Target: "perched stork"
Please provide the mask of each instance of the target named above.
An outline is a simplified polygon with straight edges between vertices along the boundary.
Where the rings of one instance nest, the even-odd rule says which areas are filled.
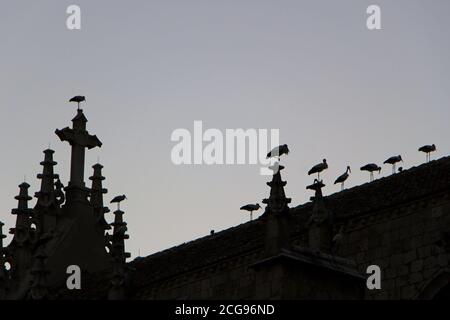
[[[254,220],[253,219],[253,211],[255,211],[261,208],[259,204],[260,203],[255,203],[257,204],[248,204],[241,207],[240,210],[244,210],[250,212],[250,221]]]
[[[85,102],[86,100],[85,96],[75,96],[68,101],[70,102],[76,102],[78,105],[78,110],[80,110],[80,104],[81,102]]]
[[[436,151],[436,147],[435,144],[431,144],[433,145],[426,145],[419,148],[418,151],[426,153],[426,162],[429,162],[430,160],[430,153]]]
[[[286,155],[289,154],[288,144],[284,144],[274,148],[268,153],[266,158],[268,159],[270,158],[277,157],[279,161],[281,155],[286,154]]]
[[[380,175],[381,170],[381,166],[380,168],[377,164],[371,163],[360,168],[361,171],[366,171],[370,172],[370,181],[371,183],[374,179],[374,177],[373,173],[376,171],[378,171]]]
[[[127,199],[125,195],[120,195],[115,197],[109,202],[112,203],[117,203],[118,205],[118,210],[120,210],[120,202],[126,199]]]
[[[344,184],[347,179],[348,179],[349,175],[350,172],[351,174],[351,170],[350,166],[347,166],[346,172],[341,175],[335,180],[334,184],[340,183],[341,185],[341,191],[344,190]]]
[[[320,180],[320,173],[326,169],[328,168],[328,166],[326,160],[327,159],[323,159],[322,163],[320,163],[311,168],[308,172],[308,176],[309,175],[317,173],[318,175],[318,180]]]
[[[396,163],[401,162],[403,162],[401,155],[397,155],[399,156],[393,156],[384,161],[384,164],[391,164],[392,166],[392,172],[393,174],[396,173]]]

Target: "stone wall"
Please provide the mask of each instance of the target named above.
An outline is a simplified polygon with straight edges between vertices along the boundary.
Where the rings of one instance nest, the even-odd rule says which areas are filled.
[[[449,253],[445,251],[441,244],[443,233],[450,231],[450,199],[449,194],[444,194],[406,204],[400,207],[378,212],[372,212],[367,215],[355,218],[349,220],[341,253],[345,257],[352,258],[356,261],[361,272],[365,272],[368,265],[374,264],[380,266],[382,274],[382,290],[366,290],[366,299],[411,299],[418,298],[427,285],[449,266]]]
[[[142,291],[139,291],[137,298],[148,299],[250,299],[254,297],[254,286],[255,272],[248,267],[262,257],[262,251],[251,253],[208,266],[204,268],[168,279],[162,280],[145,287]]]
[[[446,193],[414,201],[397,207],[340,220],[346,225],[343,241],[338,253],[341,256],[356,262],[358,270],[365,276],[367,266],[375,264],[381,268],[382,275],[381,290],[365,290],[364,299],[412,299],[421,297],[431,283],[438,281],[445,283],[446,279],[442,272],[449,269],[449,253],[443,248],[442,241],[443,233],[450,230],[450,194]],[[274,284],[278,273],[268,274],[265,279],[257,276],[255,270],[250,266],[263,258],[263,247],[261,249],[191,271],[138,288],[136,298],[145,299],[256,299],[268,299],[281,298],[279,290]],[[296,298],[308,299],[318,287],[323,288],[330,279],[322,281],[316,277],[312,282],[304,275],[291,272],[290,290]],[[323,295],[323,298],[351,298],[351,292],[329,291],[330,296]],[[303,234],[297,234],[295,243],[305,246],[305,229],[301,228]],[[342,288],[347,287],[342,282]],[[315,296],[321,297],[315,292]]]

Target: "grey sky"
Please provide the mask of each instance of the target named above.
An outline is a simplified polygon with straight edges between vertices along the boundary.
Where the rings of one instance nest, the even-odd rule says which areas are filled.
[[[0,110],[0,143],[3,151],[0,160],[0,219],[12,227],[15,221],[9,213],[16,203],[17,186],[26,174],[34,192],[40,187],[35,175],[41,171],[42,151],[50,144],[55,151],[56,169],[65,185],[68,181],[70,153],[67,143],[59,142],[53,130],[70,124],[76,108],[66,102],[73,95],[86,94],[88,102],[84,109],[89,120],[88,129],[105,143],[102,149],[88,151],[86,181],[98,156],[104,166],[109,201],[114,195],[125,193],[129,199],[124,206],[131,237],[127,244],[133,256],[147,254],[227,228],[246,221],[249,217],[238,210],[242,204],[259,201],[268,195],[267,178],[258,174],[259,166],[174,166],[170,159],[172,131],[177,128],[193,129],[193,120],[202,120],[205,128],[280,128],[281,142],[289,144],[292,153],[284,160],[283,178],[288,182],[286,192],[295,206],[308,200],[310,194],[304,187],[313,181],[305,172],[326,157],[331,168],[323,175],[326,195],[340,190],[331,183],[351,164],[353,171],[347,187],[367,182],[369,175],[359,171],[359,167],[369,162],[380,163],[389,156],[402,154],[405,168],[422,163],[426,156],[417,152],[419,145],[435,143],[439,149],[434,158],[449,155],[450,49],[448,18],[450,4],[449,0],[397,1],[301,1],[297,0],[185,1],[17,1],[0,2]],[[366,27],[366,7],[371,4],[381,5],[383,31],[369,31]],[[66,7],[75,3],[82,8],[82,31],[66,30]],[[384,166],[382,176],[391,173],[391,168]]]

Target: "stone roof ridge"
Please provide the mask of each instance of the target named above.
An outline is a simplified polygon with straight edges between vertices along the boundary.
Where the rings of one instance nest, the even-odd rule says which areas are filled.
[[[215,234],[210,234],[179,244],[169,248],[158,251],[146,256],[142,257],[137,257],[130,262],[138,261],[142,261],[147,258],[160,256],[164,255],[184,249],[200,243],[205,242],[213,238],[217,238],[236,230],[240,230],[243,227],[247,227],[251,225],[254,225],[261,222],[259,218],[254,220],[245,222],[240,224],[214,233]]]
[[[354,187],[333,193],[329,195],[323,197],[326,202],[330,201],[334,201],[343,200],[352,195],[360,194],[367,190],[374,190],[379,189],[380,186],[386,185],[390,182],[396,182],[403,178],[410,178],[419,173],[423,172],[428,171],[437,166],[443,166],[447,165],[450,169],[450,156],[446,156],[439,159],[430,161],[429,163],[424,163],[404,170],[395,174],[393,174],[377,179],[372,182],[367,182],[363,184],[354,186]],[[302,209],[306,209],[312,206],[313,202],[309,201],[292,208],[290,209],[295,213]],[[448,185],[450,189],[450,181]]]

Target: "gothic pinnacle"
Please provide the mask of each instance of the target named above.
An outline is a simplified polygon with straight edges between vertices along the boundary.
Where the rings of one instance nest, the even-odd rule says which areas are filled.
[[[104,214],[110,212],[109,208],[104,205],[103,199],[103,195],[107,193],[107,189],[102,187],[102,181],[106,178],[102,176],[102,170],[103,166],[98,163],[92,166],[94,170],[93,175],[89,178],[92,182],[91,191],[90,202],[95,211],[97,221],[102,231],[111,228],[104,218]]]
[[[282,180],[281,175],[281,171],[285,168],[277,163],[270,168],[275,172],[273,176],[272,181],[266,183],[271,189],[269,198],[262,201],[264,203],[268,205],[266,211],[268,210],[273,213],[280,213],[284,211],[288,210],[288,205],[291,201],[291,199],[286,197],[284,189],[286,182]]]

